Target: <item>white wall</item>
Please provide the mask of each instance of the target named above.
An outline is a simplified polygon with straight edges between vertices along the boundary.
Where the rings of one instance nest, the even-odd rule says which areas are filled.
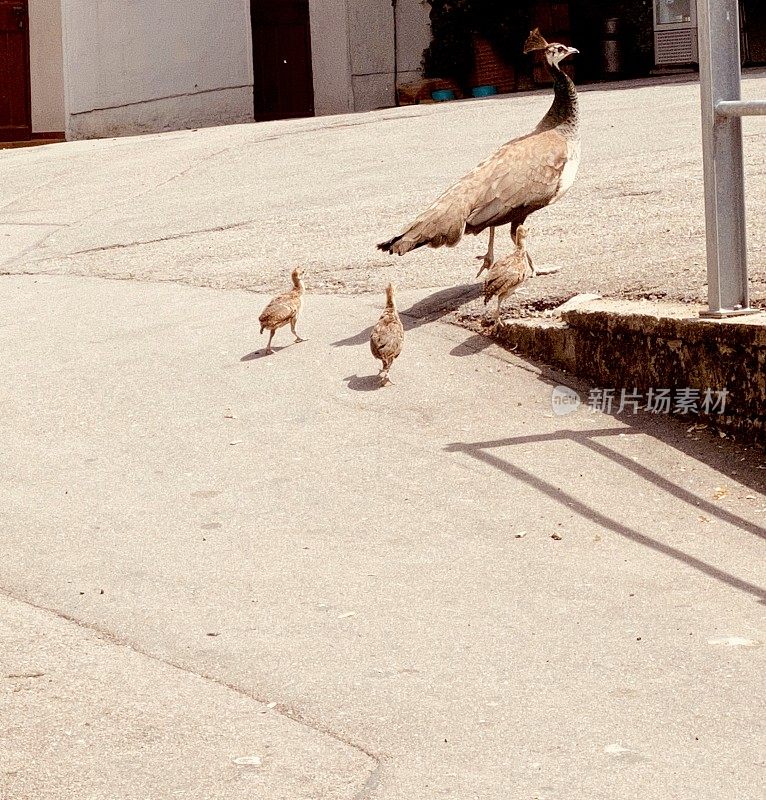
[[[251,121],[253,117],[253,63],[249,0],[63,0],[64,92],[66,99],[66,128],[69,138],[99,137]],[[310,0],[312,55],[316,111],[317,115],[367,110],[394,104],[393,14],[390,0]],[[399,82],[419,78],[422,52],[430,41],[429,6],[421,0],[397,0]],[[42,19],[47,19],[43,7],[53,8],[58,0],[34,0]],[[55,80],[40,81],[56,94]],[[52,100],[41,102],[39,106],[54,109]],[[45,58],[40,63],[55,64],[55,59]]]
[[[70,138],[108,136],[250,121],[253,117],[253,71],[249,0],[62,0],[63,14],[65,90],[67,110],[67,133]]]
[[[65,128],[63,64],[60,0],[31,0],[29,7],[30,66],[31,88],[32,128],[34,133],[62,132]]]

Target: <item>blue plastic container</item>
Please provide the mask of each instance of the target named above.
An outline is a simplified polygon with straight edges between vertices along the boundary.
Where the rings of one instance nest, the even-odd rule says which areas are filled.
[[[497,90],[495,86],[491,85],[485,85],[481,86],[475,87],[472,90],[472,95],[475,97],[485,97],[497,94]]]
[[[453,90],[449,89],[441,89],[433,91],[431,95],[434,101],[440,102],[447,101],[455,99],[455,95]]]

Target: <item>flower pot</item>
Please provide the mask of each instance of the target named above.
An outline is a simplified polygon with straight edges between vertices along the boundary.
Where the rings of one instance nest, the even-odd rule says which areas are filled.
[[[440,91],[448,91],[452,93],[455,98],[461,98],[462,94],[457,86],[454,82],[442,79],[423,79],[401,84],[397,87],[399,104],[402,105],[411,105],[425,102],[429,103],[434,100],[433,93]]]
[[[496,87],[492,85],[483,85],[472,88],[472,97],[485,97],[495,95],[498,93]]]

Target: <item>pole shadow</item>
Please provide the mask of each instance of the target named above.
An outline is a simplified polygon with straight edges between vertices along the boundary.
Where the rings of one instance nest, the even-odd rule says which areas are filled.
[[[626,427],[621,433],[642,433],[674,448],[685,455],[702,463],[761,494],[766,494],[766,455],[758,447],[726,439],[718,439],[713,431],[705,431],[698,437],[690,436],[687,431],[690,425],[701,424],[706,427],[705,420],[692,415],[685,416],[652,414],[643,410],[636,414],[613,411],[608,413],[600,412]],[[512,353],[521,362],[528,364],[538,381],[552,387],[565,386],[576,391],[585,406],[589,391],[593,388],[622,388],[608,386],[585,377],[579,377],[538,361],[528,356],[520,355],[510,348],[504,347],[507,352]]]
[[[762,527],[696,496],[647,467],[601,444],[596,439],[640,432],[635,430],[617,428],[581,431],[563,430],[555,433],[525,436],[470,443],[456,442],[445,447],[446,452],[463,453],[529,486],[560,505],[601,527],[629,540],[675,560],[733,588],[751,595],[761,603],[766,604],[766,589],[729,573],[673,546],[662,542],[591,507],[574,495],[519,466],[490,452],[493,449],[568,440],[581,445],[625,468],[686,504],[721,521],[762,539],[766,539],[766,532]]]

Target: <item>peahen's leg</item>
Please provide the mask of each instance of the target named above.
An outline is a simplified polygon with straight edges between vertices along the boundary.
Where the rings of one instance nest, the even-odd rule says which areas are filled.
[[[477,275],[479,278],[483,271],[489,269],[494,261],[494,248],[495,226],[489,228],[490,230],[488,248],[487,253],[483,256],[476,256],[477,260],[481,260],[483,263]]]

